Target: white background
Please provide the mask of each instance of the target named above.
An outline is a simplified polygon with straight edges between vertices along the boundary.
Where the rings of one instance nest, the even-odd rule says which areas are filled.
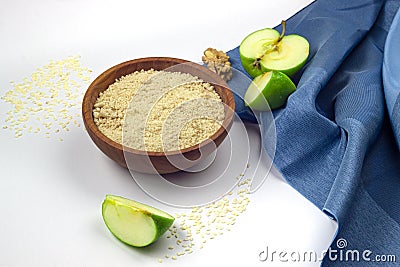
[[[135,58],[151,56],[165,56],[182,58],[198,62],[204,49],[213,47],[227,51],[237,46],[246,35],[258,29],[276,26],[312,1],[306,0],[243,1],[239,3],[232,1],[80,1],[76,0],[34,1],[2,0],[0,11],[0,91],[1,95],[11,88],[10,81],[21,82],[21,79],[52,60],[62,59],[70,55],[81,55],[83,64],[93,70],[92,80],[104,70],[118,63]],[[158,203],[140,190],[127,171],[117,166],[97,149],[82,128],[73,127],[70,132],[62,134],[63,142],[52,139],[45,139],[43,135],[25,134],[19,139],[15,139],[13,133],[0,127],[0,199],[2,206],[0,213],[0,267],[33,266],[162,266],[156,261],[166,253],[163,240],[148,248],[139,250],[124,245],[115,239],[106,228],[101,217],[101,204],[106,193],[117,194],[155,205],[172,213],[177,210]],[[248,210],[241,215],[232,231],[208,243],[204,248],[176,261],[163,261],[165,265],[192,266],[245,266],[293,266],[318,266],[320,263],[302,263],[258,262],[258,254],[267,246],[273,250],[320,252],[327,249],[336,231],[336,224],[281,179],[274,170],[259,191],[252,195]],[[5,113],[11,106],[0,101],[0,126],[4,125]],[[255,136],[251,141],[257,146],[259,139]]]

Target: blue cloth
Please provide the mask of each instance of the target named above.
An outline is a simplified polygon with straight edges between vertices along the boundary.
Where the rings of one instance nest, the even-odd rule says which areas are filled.
[[[339,222],[339,230],[331,248],[340,249],[336,245],[338,239],[343,238],[347,240],[347,249],[363,251],[367,249],[372,251],[371,262],[331,260],[325,256],[322,266],[400,266],[400,154],[399,150],[400,116],[400,52],[395,50],[400,47],[400,13],[395,17],[400,1],[368,0],[318,0],[299,12],[287,21],[287,34],[295,33],[306,37],[310,43],[310,57],[304,68],[293,79],[298,88],[289,98],[285,107],[274,111],[277,138],[274,164],[291,185],[319,208]],[[244,119],[255,123],[255,117],[244,105],[240,97],[236,97],[237,113]],[[245,73],[240,61],[238,47],[228,52],[233,68]],[[372,261],[377,254],[392,254],[397,256],[397,263],[379,263]],[[234,76],[228,85],[243,98],[246,88]],[[265,137],[271,131],[267,116],[260,113],[260,122]]]

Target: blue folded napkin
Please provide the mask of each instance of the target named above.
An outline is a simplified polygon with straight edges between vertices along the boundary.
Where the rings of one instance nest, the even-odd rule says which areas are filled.
[[[285,107],[274,112],[277,138],[274,164],[290,184],[318,207],[338,222],[339,229],[330,249],[345,253],[350,250],[359,250],[359,259],[325,257],[322,266],[400,266],[400,99],[400,14],[396,15],[400,1],[364,0],[318,0],[299,12],[287,21],[287,34],[295,33],[306,37],[310,43],[310,57],[303,70],[293,78],[298,88],[289,98]],[[240,98],[236,97],[237,112],[244,119],[255,122],[255,117]],[[245,73],[240,61],[238,47],[228,52],[233,68]],[[246,88],[234,76],[228,85],[243,98]],[[380,255],[396,255],[396,263],[377,262]],[[269,131],[267,116],[260,113],[260,122],[264,133]],[[363,251],[372,251],[362,259]]]

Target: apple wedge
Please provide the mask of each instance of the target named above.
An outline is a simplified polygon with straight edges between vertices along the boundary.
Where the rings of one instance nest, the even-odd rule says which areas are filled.
[[[273,70],[280,71],[291,77],[300,70],[306,62],[309,55],[309,43],[304,37],[294,34],[285,36],[286,26],[286,22],[282,20],[282,33],[270,28],[263,29],[249,34],[242,42],[239,49],[242,64],[245,70],[254,78],[265,72]]]
[[[129,245],[137,247],[143,247],[149,245],[154,242],[167,231],[174,221],[174,217],[167,213],[145,204],[121,197],[112,195],[107,195],[102,205],[102,215],[105,223],[111,233],[121,241]]]
[[[263,111],[267,111],[278,108],[284,105],[289,95],[296,90],[296,86],[287,75],[281,72],[277,71],[270,71],[256,77],[249,86],[246,92],[244,97],[245,105],[248,106],[254,110]]]

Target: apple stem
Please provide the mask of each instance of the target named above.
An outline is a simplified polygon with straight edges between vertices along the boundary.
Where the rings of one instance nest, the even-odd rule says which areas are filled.
[[[253,66],[259,69],[261,68],[260,63],[260,61],[264,55],[273,51],[278,51],[278,53],[280,49],[279,45],[278,45],[283,38],[286,32],[286,22],[287,21],[283,20],[281,22],[282,27],[282,31],[278,39],[273,43],[271,48],[266,49],[265,53],[261,56],[257,58],[256,59],[253,63]]]
[[[278,44],[280,41],[281,41],[285,34],[286,30],[286,22],[287,21],[283,20],[281,22],[282,27],[282,31],[280,36],[277,41]]]

